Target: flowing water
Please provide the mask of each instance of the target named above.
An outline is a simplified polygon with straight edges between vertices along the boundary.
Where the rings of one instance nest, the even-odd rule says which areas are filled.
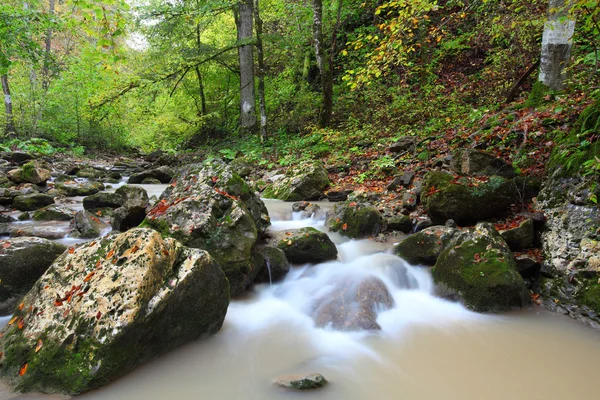
[[[537,306],[520,312],[496,316],[476,314],[459,305],[432,296],[432,280],[427,270],[409,265],[386,252],[391,246],[366,240],[349,241],[337,235],[331,235],[339,250],[339,261],[310,266],[295,266],[282,283],[258,286],[245,299],[232,301],[220,334],[190,344],[139,367],[125,377],[99,390],[80,396],[82,400],[158,399],[287,400],[306,398],[317,400],[397,400],[472,400],[597,399],[599,390],[595,380],[600,369],[600,333],[568,318],[548,312]],[[336,279],[363,279],[371,276],[377,277],[385,283],[394,298],[395,307],[379,313],[378,322],[383,329],[374,333],[338,331],[316,328],[309,314],[317,300],[328,295]],[[291,393],[272,386],[274,378],[291,374],[321,372],[331,383],[323,389],[307,393]],[[282,230],[309,225],[324,230],[323,221],[311,219],[299,220],[291,211],[289,203],[269,201],[267,205],[273,220],[272,230]],[[35,395],[11,397],[0,390],[0,399],[44,399],[49,397]]]

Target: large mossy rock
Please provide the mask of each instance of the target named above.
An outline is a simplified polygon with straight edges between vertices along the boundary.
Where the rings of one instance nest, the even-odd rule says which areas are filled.
[[[44,184],[51,178],[51,171],[47,169],[40,167],[37,163],[32,161],[22,166],[21,168],[9,171],[7,175],[10,180],[16,183],[21,183],[25,182],[39,185]]]
[[[467,225],[505,214],[510,205],[519,200],[517,187],[513,181],[499,176],[492,176],[483,180],[474,180],[466,177],[455,179],[452,174],[441,172],[430,172],[425,176],[421,200],[431,220],[436,224],[442,224],[449,219],[453,219],[458,225]]]
[[[290,264],[283,250],[273,246],[260,246],[254,253],[255,263],[258,264],[255,268],[259,271],[254,281],[260,283],[272,283],[280,281],[284,279],[290,269]]]
[[[457,173],[463,175],[475,176],[479,175],[486,176],[501,176],[505,178],[511,178],[516,175],[513,167],[504,161],[484,152],[472,149],[458,149],[453,152],[451,163],[452,169]]]
[[[333,282],[329,282],[333,289],[326,295],[316,301],[312,315],[317,327],[328,327],[336,330],[345,331],[372,330],[380,330],[381,326],[377,322],[378,311],[390,309],[394,304],[394,300],[383,281],[373,275],[365,278],[346,277]]]
[[[89,196],[85,197],[83,200],[83,206],[86,210],[102,208],[116,208],[120,207],[125,204],[125,199],[120,194],[107,192],[102,192]]]
[[[108,237],[96,242],[83,244],[62,254],[22,300],[23,306],[15,309],[15,322],[4,328],[0,342],[3,357],[0,361],[0,374],[13,389],[24,392],[39,391],[48,393],[77,394],[99,387],[126,373],[139,363],[197,338],[217,333],[222,325],[229,302],[229,285],[220,267],[205,251],[187,248],[172,238],[163,239],[156,231],[148,229],[136,229],[125,233]]]
[[[151,178],[156,179],[162,183],[169,183],[175,175],[175,171],[171,168],[167,166],[161,166],[161,167],[136,174],[132,175],[128,180],[128,184],[138,184],[143,182],[147,178]]]
[[[195,164],[187,167],[175,177],[173,183],[164,191],[156,205],[150,210],[142,226],[153,227],[166,236],[175,237],[187,246],[207,250],[221,266],[230,282],[232,295],[238,295],[249,286],[258,272],[255,267],[252,252],[259,238],[263,236],[270,223],[267,210],[264,204],[239,175],[223,162],[214,161],[205,165]]]
[[[294,229],[272,233],[272,244],[283,251],[290,262],[299,264],[306,263],[318,263],[336,259],[338,253],[336,247],[327,234],[311,227],[304,227],[306,228]]]
[[[0,242],[0,315],[11,314],[18,300],[30,290],[38,278],[43,274],[56,258],[66,250],[66,246],[46,239],[27,237],[22,237],[5,240]]]
[[[58,191],[68,197],[83,196],[89,196],[95,194],[104,189],[104,185],[99,182],[91,182],[81,183],[74,181],[66,181],[68,182],[57,183],[55,187]]]
[[[511,252],[504,240],[491,224],[482,223],[471,229],[466,229],[457,234],[441,253],[432,271],[432,275],[441,292],[454,296],[463,301],[468,308],[480,312],[500,312],[524,306],[528,302],[529,298],[525,284],[517,269],[517,265]]]
[[[35,194],[22,195],[15,197],[13,201],[13,207],[20,211],[34,211],[49,205],[54,204],[54,199],[50,196],[45,194],[37,193],[33,193]]]
[[[329,185],[329,180],[327,171],[319,161],[288,169],[284,177],[277,180],[267,187],[262,194],[264,198],[272,198],[287,201],[316,200],[323,196],[323,192]]]
[[[74,216],[76,212],[72,209],[63,205],[54,204],[49,206],[42,208],[38,210],[33,214],[32,219],[36,221],[70,221]]]
[[[351,238],[364,238],[378,235],[385,230],[385,221],[377,209],[369,204],[348,200],[341,203],[337,203],[331,211],[327,213],[326,221],[326,225],[330,230]]]
[[[402,258],[412,265],[422,265],[433,266],[436,262],[441,252],[448,243],[457,232],[457,228],[442,226],[433,226],[411,235],[398,244],[393,250],[394,254]]]

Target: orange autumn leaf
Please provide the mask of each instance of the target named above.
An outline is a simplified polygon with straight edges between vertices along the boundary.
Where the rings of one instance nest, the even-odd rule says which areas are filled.
[[[98,259],[96,264],[95,267],[98,268],[101,266],[101,261],[102,260]]]
[[[99,310],[98,313],[96,315],[96,319],[99,320],[101,318],[102,314]]]
[[[58,307],[62,306],[63,304],[62,300],[58,299],[56,299],[54,303],[55,306]]]
[[[35,351],[37,353],[39,352],[43,345],[43,341],[40,339],[39,339],[36,346]]]
[[[25,363],[20,367],[19,372],[19,376],[23,376],[27,371],[28,365],[28,363]]]
[[[19,308],[18,306],[19,310],[22,310],[24,306],[24,303],[20,303]]]
[[[94,241],[92,241],[89,245],[88,247],[92,247],[97,243]]]
[[[114,254],[114,250],[110,250],[108,254],[107,253],[107,258],[111,258]]]
[[[73,254],[75,250],[73,247],[70,247],[68,250],[69,254]]]
[[[95,273],[95,271],[90,272],[84,279],[84,282],[86,282],[90,281],[93,276]]]
[[[18,316],[14,316],[9,322],[8,325],[12,325],[18,318]]]
[[[17,324],[18,328],[21,330],[22,330],[24,326],[24,322],[23,318],[20,318]]]
[[[163,248],[162,253],[164,256],[169,256],[169,254],[168,250],[164,249]]]
[[[135,245],[131,248],[130,252],[133,253],[137,252],[139,250],[139,246]]]
[[[348,227],[347,223],[344,223],[342,227],[342,230],[345,231],[346,231]]]
[[[11,247],[11,243],[9,242],[4,242],[2,246],[2,248],[6,249],[10,247]]]

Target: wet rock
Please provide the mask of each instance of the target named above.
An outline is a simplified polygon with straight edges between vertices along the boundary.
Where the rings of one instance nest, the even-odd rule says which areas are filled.
[[[381,215],[377,209],[369,204],[365,203],[348,200],[342,203],[338,203],[334,206],[333,210],[327,213],[326,225],[330,230],[351,238],[363,238],[377,235],[385,230],[385,223]]]
[[[277,386],[282,387],[287,389],[298,390],[308,390],[320,388],[326,385],[328,382],[323,375],[316,373],[312,374],[306,375],[295,375],[283,377],[278,378],[274,383]]]
[[[425,229],[408,237],[398,244],[393,250],[394,254],[402,258],[411,264],[416,265],[422,265],[433,266],[437,261],[440,254],[457,232],[457,229],[444,226],[433,226]]]
[[[37,279],[41,276],[57,257],[66,250],[66,246],[44,239],[29,237],[22,237],[0,241],[0,248],[0,290],[0,315],[10,314],[16,306],[18,300],[30,290]]]
[[[374,276],[359,279],[346,277],[338,281],[330,282],[333,286],[331,292],[316,301],[312,316],[317,327],[329,327],[336,330],[346,331],[369,330],[381,330],[380,326],[377,322],[377,310],[385,310],[393,307],[394,301],[383,281]]]
[[[343,191],[330,191],[326,193],[326,196],[330,202],[342,202],[347,200],[349,195],[353,192],[350,190],[347,190]]]
[[[119,208],[114,211],[113,218],[111,223],[112,229],[117,231],[124,232],[135,227],[139,226],[144,220],[146,216],[146,207],[142,206],[132,205],[126,205]]]
[[[8,223],[15,222],[16,220],[15,218],[11,216],[6,214],[1,214],[0,212],[0,223]]]
[[[95,242],[83,244],[72,251],[64,252],[52,265],[22,300],[24,307],[15,311],[18,322],[5,327],[0,338],[0,350],[3,356],[0,372],[12,389],[23,392],[36,391],[74,395],[99,387],[123,375],[140,363],[195,339],[217,333],[222,325],[229,302],[228,282],[218,264],[204,251],[186,248],[172,238],[163,239],[155,230],[135,229],[123,234],[111,236]],[[26,362],[28,366],[27,373],[19,375],[19,371]]]
[[[414,149],[417,143],[417,137],[413,136],[406,136],[401,138],[391,145],[387,150],[391,153],[399,153],[413,149]]]
[[[74,165],[69,167],[65,170],[64,175],[70,176],[74,176],[81,170],[81,166]]]
[[[8,178],[5,174],[1,173],[0,174],[0,188],[8,188],[14,186],[14,183],[8,179]]]
[[[410,170],[402,172],[402,175],[397,175],[387,187],[387,190],[394,191],[398,188],[403,187],[408,188],[415,176],[415,172]]]
[[[83,196],[89,196],[95,194],[104,189],[104,185],[100,182],[96,182],[90,183],[91,182],[82,183],[71,181],[69,182],[59,183],[55,186],[58,191],[68,197]]]
[[[499,232],[509,246],[513,251],[518,251],[532,247],[535,239],[535,233],[533,221],[531,219],[527,219],[522,222],[516,227],[511,229],[506,230]]]
[[[464,230],[454,236],[451,241],[440,254],[432,272],[434,280],[442,292],[449,294],[454,298],[459,299],[470,309],[480,312],[499,312],[521,307],[527,304],[530,299],[523,279],[518,272],[516,263],[508,246],[491,224],[480,223],[474,228]]]
[[[127,185],[120,186],[115,192],[117,195],[122,196],[125,200],[125,204],[131,206],[142,206],[144,207],[148,205],[149,201],[148,195],[145,189],[140,187]]]
[[[402,201],[403,207],[404,207],[409,210],[413,210],[416,209],[418,201],[418,196],[417,196],[409,191],[403,194]]]
[[[95,238],[101,235],[101,232],[109,226],[103,222],[98,218],[94,215],[87,211],[80,211],[75,214],[74,221],[75,236],[83,238]]]
[[[541,270],[541,265],[534,257],[524,254],[516,257],[515,258],[518,272],[520,273],[522,277],[526,279],[537,278]]]
[[[255,250],[255,257],[257,265],[255,268],[258,272],[253,282],[262,283],[272,283],[280,281],[284,279],[290,269],[290,264],[283,250],[273,246],[264,246]]]
[[[24,212],[20,214],[19,213],[18,220],[21,221],[26,221],[31,219],[31,214],[28,212]]]
[[[318,199],[323,195],[323,191],[329,186],[329,180],[327,172],[320,162],[316,162],[289,169],[283,178],[279,179],[265,189],[262,195],[266,198],[273,198],[287,201],[314,200]]]
[[[470,149],[458,149],[452,154],[451,167],[457,174],[473,176],[479,175],[490,176],[494,175],[509,178],[516,176],[514,169],[510,164],[487,153],[481,151]]]
[[[290,262],[299,264],[308,263],[318,263],[337,259],[337,249],[327,234],[311,227],[306,228],[294,229],[272,233],[271,243],[283,251]]]
[[[74,216],[75,212],[70,208],[63,205],[51,205],[35,211],[32,218],[36,221],[49,221],[53,220],[58,221],[70,221]]]
[[[13,207],[20,211],[34,211],[54,203],[54,199],[50,196],[40,193],[36,193],[38,194],[21,195],[14,198],[13,203]]]
[[[107,171],[105,170],[98,169],[93,167],[85,167],[76,172],[75,176],[80,177],[78,178],[96,179],[104,177],[107,175]]]
[[[83,206],[86,210],[102,208],[116,208],[120,207],[125,203],[125,199],[120,195],[116,193],[104,192],[100,192],[90,196],[85,197],[83,200]]]
[[[34,158],[31,154],[24,152],[19,151],[15,151],[10,154],[8,160],[16,164],[21,164],[31,160]]]
[[[205,165],[193,164],[181,171],[174,179],[174,183],[165,190],[156,204],[148,213],[143,225],[157,229],[163,234],[173,236],[188,246],[207,250],[221,266],[230,282],[232,295],[238,295],[250,284],[254,266],[252,251],[259,238],[263,236],[270,222],[266,208],[261,200],[250,188],[242,178],[223,162],[214,161]]]
[[[144,178],[141,183],[144,184],[149,184],[147,185],[154,184],[161,184],[161,181],[155,178],[146,177],[148,178]]]
[[[147,178],[151,178],[159,180],[162,184],[169,183],[174,176],[176,172],[171,168],[167,166],[161,166],[161,167],[154,169],[146,171],[130,176],[128,183],[130,184],[141,183]]]
[[[41,168],[37,163],[33,162],[29,162],[21,168],[9,171],[7,174],[8,179],[15,183],[25,183],[23,182],[41,185],[44,184],[51,178],[51,172],[47,169]]]
[[[319,205],[304,201],[300,202],[297,202],[292,205],[292,210],[295,212],[301,212],[300,216],[304,219],[311,218],[315,218],[317,219],[324,218],[326,214]]]
[[[405,233],[411,233],[413,226],[411,218],[405,215],[399,214],[401,215],[394,215],[387,219],[387,226],[389,230],[399,231]]]
[[[56,240],[64,238],[67,234],[69,230],[65,230],[63,227],[57,226],[30,226],[26,227],[12,227],[10,230],[10,237],[33,237],[46,239],[51,240]]]
[[[421,201],[432,221],[436,224],[442,224],[448,219],[454,219],[460,226],[467,225],[493,217],[501,216],[506,212],[510,205],[518,201],[518,194],[514,182],[498,176],[492,176],[486,181],[474,182],[467,178],[461,178],[457,180],[450,174],[442,172],[431,172],[426,175],[424,183],[424,189],[421,195]]]

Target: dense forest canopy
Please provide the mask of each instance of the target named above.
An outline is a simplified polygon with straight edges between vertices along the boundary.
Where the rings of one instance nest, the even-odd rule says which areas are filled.
[[[243,135],[252,144],[262,137],[262,147],[304,138],[326,152],[328,136],[350,137],[358,132],[379,138],[405,134],[435,134],[479,120],[485,111],[495,110],[519,96],[526,97],[536,79],[545,21],[555,13],[557,22],[576,21],[570,65],[564,67],[568,93],[583,92],[590,99],[598,90],[599,8],[596,1],[450,0],[383,1],[327,0],[253,0],[153,0],[135,1],[113,0],[8,0],[0,6],[0,69],[5,97],[5,111],[0,117],[6,139],[42,138],[76,153],[95,148],[128,148],[185,150]]]

